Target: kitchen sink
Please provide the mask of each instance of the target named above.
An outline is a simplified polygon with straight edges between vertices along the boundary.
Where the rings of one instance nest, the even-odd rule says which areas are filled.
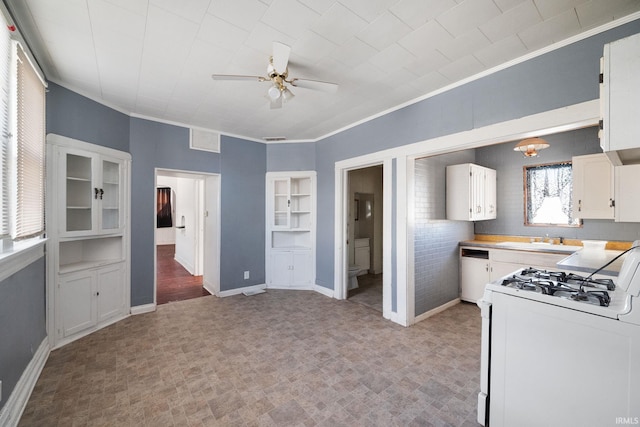
[[[553,244],[546,242],[512,242],[506,241],[497,243],[496,246],[501,246],[501,247],[517,249],[542,250],[548,250],[552,251],[561,252],[572,253],[582,249],[582,246],[565,245]]]

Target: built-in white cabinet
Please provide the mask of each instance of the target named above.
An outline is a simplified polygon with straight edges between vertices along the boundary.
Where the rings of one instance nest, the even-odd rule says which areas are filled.
[[[130,250],[129,209],[130,155],[124,152],[56,135],[50,133],[47,137],[47,178],[50,190],[47,200],[46,217],[48,234],[47,281],[49,338],[51,347],[55,348],[77,339],[129,315],[130,309]]]
[[[110,233],[123,229],[123,201],[124,193],[121,188],[124,172],[124,160],[114,157],[67,147],[61,147],[56,150],[54,159],[58,164],[56,168],[59,174],[58,181],[62,185],[59,189],[60,204],[65,207],[60,212],[58,224],[58,231],[61,236],[71,236],[88,235],[102,233]]]
[[[267,208],[266,223],[266,283],[269,288],[290,288],[309,289],[315,283],[315,229],[316,175],[314,171],[303,171],[301,172],[268,172],[266,178],[266,204]]]
[[[572,158],[572,176],[573,186],[572,193],[573,217],[584,219],[613,219],[615,214],[614,205],[614,168],[609,159],[604,153],[576,156]]]
[[[59,275],[60,315],[59,338],[68,338],[88,330],[93,330],[96,326],[112,319],[121,317],[125,309],[125,295],[124,288],[113,284],[124,283],[125,266],[123,261],[116,264],[94,269],[85,270]]]
[[[572,161],[573,179],[573,217],[587,219],[614,219],[618,222],[640,222],[640,172],[640,165],[630,165],[612,166],[609,156],[603,153],[573,157]]]
[[[615,220],[621,222],[640,222],[640,164],[615,166],[615,198],[616,202],[615,207]]]
[[[447,166],[446,171],[446,215],[448,220],[460,220],[473,221],[495,219],[497,214],[496,181],[496,171],[488,168],[470,163]]]
[[[609,43],[604,46],[600,92],[602,123],[600,135],[602,149],[606,152],[636,148],[640,147],[640,95],[640,38],[640,34],[637,34]]]

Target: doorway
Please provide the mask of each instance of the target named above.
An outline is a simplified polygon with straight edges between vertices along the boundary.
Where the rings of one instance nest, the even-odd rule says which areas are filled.
[[[382,313],[383,309],[383,267],[382,263],[383,243],[383,169],[382,164],[348,171],[348,192],[349,196],[347,225],[348,235],[347,245],[348,257],[347,273],[348,277],[347,292],[347,299],[374,309]]]
[[[156,169],[156,230],[154,238],[156,251],[155,256],[155,297],[157,305],[219,293],[219,175],[161,169]]]

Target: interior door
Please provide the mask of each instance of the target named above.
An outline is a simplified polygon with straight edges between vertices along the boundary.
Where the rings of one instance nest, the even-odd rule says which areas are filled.
[[[220,180],[219,176],[208,176],[205,180],[204,213],[203,254],[203,284],[211,293],[216,294],[220,292],[219,273],[219,210],[218,210],[220,195]]]

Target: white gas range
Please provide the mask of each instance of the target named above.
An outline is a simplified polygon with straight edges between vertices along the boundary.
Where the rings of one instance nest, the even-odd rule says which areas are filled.
[[[481,384],[478,399],[478,422],[485,426],[602,426],[640,423],[640,241],[636,241],[627,254],[617,277],[558,271],[552,272],[533,269],[523,269],[487,285],[483,297],[478,301],[482,317]]]

